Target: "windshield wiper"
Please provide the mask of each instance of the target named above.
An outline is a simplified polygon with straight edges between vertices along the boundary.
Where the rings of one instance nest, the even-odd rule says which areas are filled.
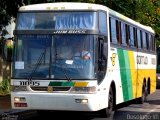
[[[61,68],[65,76],[68,81],[71,81],[71,77],[67,74],[67,72],[65,68],[64,69],[62,65]]]
[[[67,72],[65,68],[63,68],[63,67],[60,63],[60,68],[61,68],[64,74],[66,79],[69,81],[71,81],[71,77],[67,74]],[[57,58],[57,57],[59,54],[58,55],[57,50],[55,46],[55,64],[58,59]]]
[[[39,68],[39,67],[42,63],[43,58],[45,55],[46,50],[45,48],[44,52],[41,53],[37,61],[36,60],[36,64],[31,73],[28,79],[28,80],[32,80],[33,76],[37,71]]]
[[[64,74],[66,79],[69,81],[71,81],[71,77],[68,75],[66,70],[63,66],[63,65],[58,63],[60,66],[60,67]],[[57,62],[56,61],[59,60],[63,60],[61,59],[57,59],[57,55],[58,55],[56,52],[55,62],[56,64]]]

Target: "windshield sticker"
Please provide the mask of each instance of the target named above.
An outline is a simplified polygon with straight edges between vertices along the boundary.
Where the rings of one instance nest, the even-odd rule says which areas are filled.
[[[15,69],[24,69],[24,62],[22,61],[16,61],[15,64]]]
[[[66,60],[66,62],[64,63],[69,64],[73,64],[73,60]]]
[[[54,78],[54,75],[51,75],[51,78]]]

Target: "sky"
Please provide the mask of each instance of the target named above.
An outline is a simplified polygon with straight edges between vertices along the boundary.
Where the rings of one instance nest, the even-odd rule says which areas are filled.
[[[13,22],[12,21],[10,25],[9,23],[9,25],[5,27],[7,31],[9,34],[8,34],[4,37],[7,39],[8,38],[12,38],[13,36],[13,31],[15,28],[15,23]]]

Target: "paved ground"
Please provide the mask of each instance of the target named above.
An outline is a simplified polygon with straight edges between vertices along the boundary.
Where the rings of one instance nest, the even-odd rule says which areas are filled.
[[[159,120],[160,118],[160,89],[156,89],[158,90],[154,93],[148,96],[148,102],[147,102],[143,104],[135,104],[134,102],[126,106],[126,107],[124,106],[119,109],[116,109],[118,110],[113,113],[115,113],[113,117],[111,118],[114,120],[127,120],[125,119],[131,120],[136,118],[143,117],[143,120],[147,117],[147,120],[151,119],[152,117],[152,120]],[[26,112],[23,114],[27,114],[27,112],[23,110],[13,110],[11,109],[10,100],[10,96],[3,96],[5,97],[0,96],[0,116],[4,115],[8,113],[17,113]],[[99,120],[101,119],[94,115],[94,118],[95,116],[94,120]],[[90,117],[87,117],[88,118],[93,116],[93,115],[89,114],[90,115],[86,114]],[[30,118],[26,120],[32,120],[35,118]],[[87,116],[82,116],[82,118],[87,118],[85,117]],[[27,116],[29,115],[25,115],[25,117]],[[103,119],[107,120],[106,118]],[[37,119],[39,117],[38,115]],[[28,113],[30,112],[29,110]],[[34,115],[36,114],[31,114]],[[90,120],[92,119],[87,119]],[[68,113],[67,114],[68,116]]]
[[[0,120],[26,120],[28,117],[27,118],[28,114],[27,116],[28,112],[25,110],[15,110],[11,109],[11,106],[10,95],[6,95],[8,96],[0,96]],[[23,114],[21,116],[18,114]]]
[[[9,95],[5,96],[0,96],[0,114],[4,112],[7,112],[11,110],[10,97]]]

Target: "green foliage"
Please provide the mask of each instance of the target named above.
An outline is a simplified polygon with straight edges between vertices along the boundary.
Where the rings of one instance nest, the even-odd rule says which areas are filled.
[[[0,7],[0,19],[1,17],[0,22],[0,32],[3,28],[4,27],[9,24],[12,17],[16,17],[18,9],[18,8],[20,5],[21,1],[19,0],[0,0],[0,4],[1,2]]]
[[[11,89],[10,80],[2,80],[4,81],[0,82],[0,95],[6,95],[10,94]]]
[[[2,54],[2,50],[4,37],[2,36],[5,36],[8,32],[6,30],[2,30],[2,33],[0,37],[0,56]]]
[[[158,39],[157,42],[156,47],[159,48],[160,46],[160,41]]]
[[[160,12],[160,0],[103,0],[106,1],[105,5],[116,11],[121,13],[130,18],[145,25],[150,26],[155,30],[156,36],[156,43],[158,47],[160,44]]]
[[[2,38],[0,38],[0,48],[2,48]],[[0,49],[0,56],[2,53],[2,49]]]

